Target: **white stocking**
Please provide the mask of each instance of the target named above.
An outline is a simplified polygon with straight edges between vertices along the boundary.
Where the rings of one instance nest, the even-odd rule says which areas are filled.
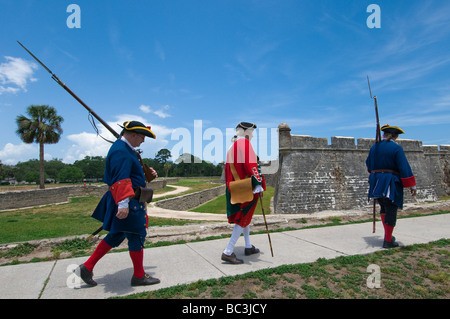
[[[252,245],[250,241],[250,225],[248,225],[243,229],[243,233],[245,241],[245,248],[252,248]]]
[[[236,224],[235,224],[231,237],[227,246],[223,253],[229,256],[230,255],[234,252],[234,247],[237,241],[242,233],[244,229],[240,226]]]

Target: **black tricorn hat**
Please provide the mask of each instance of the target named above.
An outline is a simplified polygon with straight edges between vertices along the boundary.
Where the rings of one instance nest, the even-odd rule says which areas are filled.
[[[124,121],[122,128],[126,131],[133,132],[135,133],[144,135],[151,138],[156,139],[156,135],[151,131],[151,127],[150,126],[146,126],[142,123],[138,121],[126,121],[125,123]]]
[[[255,129],[257,128],[256,124],[247,122],[241,122],[236,126],[236,130],[238,128],[243,128],[244,130],[252,128]]]
[[[400,128],[396,126],[391,126],[387,124],[388,125],[384,125],[381,127],[381,131],[388,133],[399,134],[404,134],[405,132]]]

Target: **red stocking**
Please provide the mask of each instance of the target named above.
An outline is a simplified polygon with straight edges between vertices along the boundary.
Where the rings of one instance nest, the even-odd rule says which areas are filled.
[[[84,264],[88,270],[92,272],[93,269],[96,263],[113,247],[109,246],[103,239],[99,244],[94,252],[91,256]]]
[[[392,240],[392,235],[394,228],[395,227],[386,224],[385,227],[385,240],[389,242],[393,241]]]
[[[395,227],[386,224],[385,221],[385,214],[380,214],[380,215],[383,225],[385,232],[385,240],[391,242],[392,240],[392,235],[394,228]]]
[[[134,277],[138,278],[142,278],[144,276],[145,272],[143,266],[143,250],[139,250],[141,251],[129,251],[130,256],[132,260],[134,269]]]

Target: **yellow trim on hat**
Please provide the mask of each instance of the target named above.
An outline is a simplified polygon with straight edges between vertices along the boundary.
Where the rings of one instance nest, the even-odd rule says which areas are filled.
[[[387,124],[388,125],[384,125],[380,128],[382,132],[383,131],[386,129],[395,129],[400,131],[401,133],[399,134],[404,134],[405,132],[400,128],[396,126],[391,126]]]
[[[142,129],[149,132],[154,136],[156,135],[147,127],[143,127],[139,126],[130,128],[128,128],[128,124],[132,121],[126,121],[128,122],[124,122],[124,128],[129,131],[133,130]]]

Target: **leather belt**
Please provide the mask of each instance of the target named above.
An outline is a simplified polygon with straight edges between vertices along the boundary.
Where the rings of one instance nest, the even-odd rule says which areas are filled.
[[[136,193],[135,194],[134,199],[136,199],[140,202],[150,203],[152,201],[153,195],[153,189],[149,188],[139,187],[137,187],[132,190]],[[111,190],[111,186],[107,189],[110,191]]]
[[[386,173],[384,172],[391,173],[396,175],[400,175],[400,173],[396,171],[388,169],[378,169],[376,170],[372,170],[371,173]]]

